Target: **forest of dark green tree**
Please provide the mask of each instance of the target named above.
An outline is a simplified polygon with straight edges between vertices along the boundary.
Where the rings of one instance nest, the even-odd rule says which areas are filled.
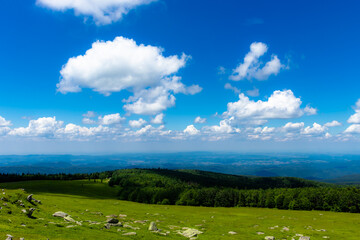
[[[194,170],[143,169],[123,169],[123,170],[78,174],[0,174],[0,182],[30,181],[35,180],[79,180],[86,179],[90,181],[103,181],[107,179],[110,186],[119,188],[118,199],[143,203],[171,205],[180,205],[214,207],[250,207],[304,210],[317,210],[360,213],[360,186],[347,186],[324,183],[291,177],[263,177],[241,176]]]
[[[213,207],[250,207],[271,208],[301,210],[319,210],[343,212],[360,212],[360,188],[353,186],[339,186],[312,181],[298,178],[286,177],[252,177],[231,175],[193,170],[140,169],[133,169],[129,170],[119,170],[114,172],[109,182],[110,187],[116,185],[120,186],[119,195],[120,199],[144,203],[159,204],[170,204],[198,206]]]

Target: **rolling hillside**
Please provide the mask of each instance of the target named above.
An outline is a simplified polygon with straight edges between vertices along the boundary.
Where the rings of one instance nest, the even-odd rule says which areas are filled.
[[[198,234],[198,239],[263,239],[267,236],[273,236],[277,239],[299,239],[299,235],[310,236],[311,240],[328,238],[333,239],[358,239],[360,224],[360,214],[313,211],[297,211],[270,209],[248,208],[217,208],[142,204],[118,200],[117,195],[118,187],[110,187],[105,183],[84,180],[76,181],[36,181],[5,183],[1,183],[6,201],[1,200],[2,208],[0,212],[0,238],[6,239],[6,234],[12,235],[16,239],[24,238],[37,240],[42,239],[58,240],[63,239],[183,239],[190,239],[178,234],[184,232],[189,228],[203,232]],[[62,211],[70,215],[74,222],[51,216],[58,211]],[[106,229],[106,222],[108,218],[117,218],[121,224]],[[26,202],[26,198],[31,192],[34,198],[40,200],[42,204]],[[32,218],[27,217],[21,210],[35,208]],[[160,232],[147,230],[151,222],[155,222]],[[25,207],[20,206],[18,200],[24,203]]]

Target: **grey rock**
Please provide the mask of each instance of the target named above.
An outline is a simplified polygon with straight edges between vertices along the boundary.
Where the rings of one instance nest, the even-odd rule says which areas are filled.
[[[275,237],[273,236],[267,236],[263,239],[268,240],[275,240]]]
[[[196,229],[192,229],[190,228],[182,232],[179,232],[179,234],[185,237],[190,238],[198,236],[198,235],[204,233]]]
[[[64,217],[64,220],[68,222],[75,222],[75,220],[69,216],[65,216],[67,217]]]
[[[12,240],[13,238],[13,236],[9,234],[7,234],[7,236],[6,240]]]
[[[34,199],[32,198],[33,194],[31,194],[27,196],[27,201],[30,202]]]
[[[64,212],[59,211],[57,212],[56,212],[52,215],[55,217],[59,217],[64,218],[68,216],[68,214]]]
[[[155,222],[151,222],[148,229],[150,231],[158,231],[158,229]]]
[[[238,232],[230,231],[227,233],[231,235],[236,235],[237,233]]]
[[[110,218],[105,221],[108,223],[110,223],[115,224],[119,222],[119,220],[115,218]]]
[[[302,236],[298,239],[301,240],[310,240],[310,237],[306,236]]]
[[[30,217],[32,217],[33,212],[37,209],[34,208],[30,208],[28,212],[27,211],[27,216]]]
[[[122,234],[124,236],[129,236],[136,235],[136,232],[130,232]]]

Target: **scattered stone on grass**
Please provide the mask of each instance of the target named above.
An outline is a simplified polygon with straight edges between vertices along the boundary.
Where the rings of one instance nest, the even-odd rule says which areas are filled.
[[[188,238],[197,237],[198,235],[204,233],[196,229],[192,229],[190,228],[184,231],[178,231],[179,234],[183,236]]]
[[[237,233],[238,232],[230,231],[227,233],[231,235],[236,235]]]
[[[134,223],[146,224],[148,221],[149,220],[138,220],[134,221]]]
[[[64,212],[59,211],[57,212],[56,212],[52,215],[55,217],[59,217],[64,218],[68,216],[68,214]]]
[[[122,234],[124,236],[129,236],[136,235],[136,232],[130,232]]]
[[[263,232],[257,232],[257,235],[263,235],[265,233]]]
[[[119,214],[119,217],[122,218],[126,218],[128,216],[124,214]]]
[[[268,240],[275,240],[275,237],[273,236],[267,236],[263,239]]]
[[[77,226],[75,225],[70,225],[66,226],[66,228],[72,228]]]
[[[310,240],[310,237],[306,236],[302,236],[298,239],[301,240]]]
[[[124,224],[123,227],[125,228],[129,228],[134,230],[138,230],[141,228],[137,227],[134,227],[130,225],[126,224]]]
[[[155,222],[151,222],[148,229],[150,231],[158,231],[159,229],[157,227]]]
[[[64,217],[64,220],[68,222],[75,222],[75,220],[69,216],[65,216],[67,217]]]
[[[110,218],[106,220],[107,223],[116,224],[120,221],[119,220],[115,218]]]
[[[28,212],[27,211],[27,215],[30,219],[31,218],[33,213],[36,209],[34,208],[30,208]]]
[[[288,227],[284,227],[283,226],[282,231],[289,231],[289,228]]]

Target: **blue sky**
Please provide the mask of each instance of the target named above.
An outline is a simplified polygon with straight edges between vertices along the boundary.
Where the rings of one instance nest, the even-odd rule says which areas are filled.
[[[360,133],[359,68],[360,17],[358,13],[360,4],[353,1],[302,1],[298,3],[286,1],[240,1],[140,0],[135,5],[132,1],[112,0],[107,7],[102,1],[74,1],[36,0],[27,1],[3,1],[1,10],[0,67],[0,153],[113,153],[127,151],[162,151],[164,146],[170,151],[214,150],[222,151],[323,151],[356,152]],[[251,59],[246,66],[246,55]],[[200,121],[194,122],[196,117],[201,117]]]

